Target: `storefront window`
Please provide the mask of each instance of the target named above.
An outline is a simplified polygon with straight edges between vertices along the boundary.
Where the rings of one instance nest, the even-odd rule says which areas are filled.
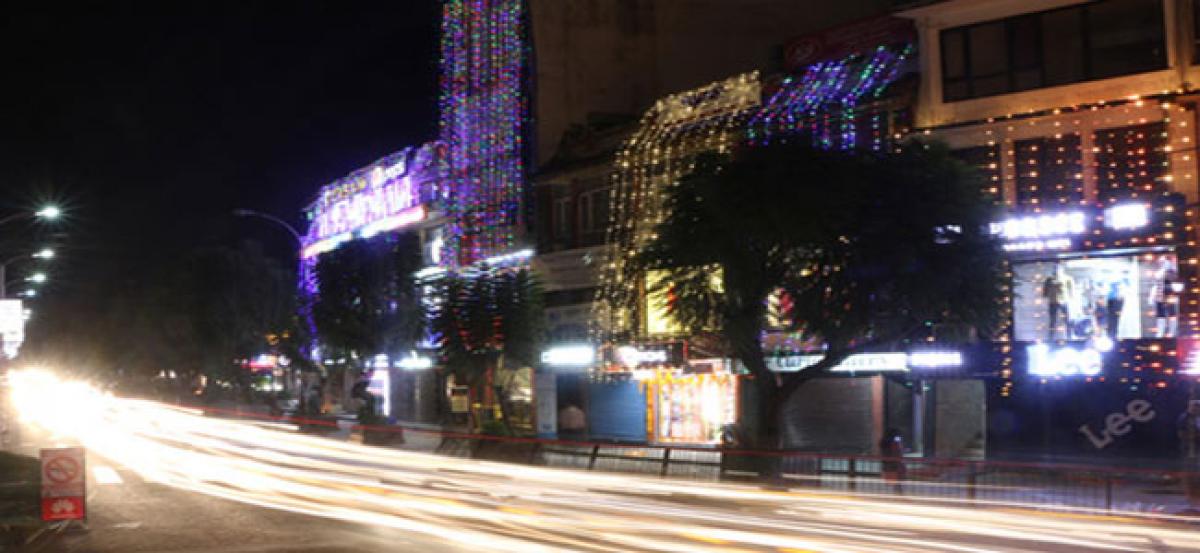
[[[1015,339],[1022,341],[1049,340],[1080,340],[1103,336],[1113,339],[1171,338],[1177,335],[1180,297],[1184,286],[1178,275],[1176,256],[1172,253],[1147,253],[1138,255],[1061,259],[1014,264],[1014,323]]]
[[[648,383],[655,390],[656,406],[654,423],[656,440],[662,442],[716,443],[720,441],[722,426],[736,421],[736,401],[737,382],[736,377],[727,373],[677,375],[663,375]]]

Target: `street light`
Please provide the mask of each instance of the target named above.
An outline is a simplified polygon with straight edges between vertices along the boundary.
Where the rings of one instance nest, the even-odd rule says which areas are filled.
[[[52,205],[47,205],[34,212],[20,212],[0,218],[0,224],[8,223],[16,220],[28,218],[41,219],[48,221],[52,221],[61,217],[62,212],[59,207]]]
[[[35,216],[48,220],[57,220],[61,215],[61,209],[54,205],[47,205],[40,210],[35,212]]]
[[[55,253],[53,249],[47,247],[31,254],[28,253],[19,255],[0,262],[0,300],[7,297],[6,291],[10,283],[7,280],[7,266],[19,260],[31,258],[48,260],[53,258]],[[40,272],[25,280],[28,282],[33,282],[40,283],[46,281],[46,275]]]

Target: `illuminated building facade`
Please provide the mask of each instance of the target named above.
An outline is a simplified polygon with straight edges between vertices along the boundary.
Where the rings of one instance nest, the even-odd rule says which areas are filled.
[[[545,363],[561,373],[582,377],[587,401],[592,435],[597,438],[655,442],[718,443],[724,426],[737,421],[744,397],[737,367],[715,341],[703,336],[688,336],[665,316],[665,297],[645,293],[652,275],[640,274],[625,261],[651,239],[654,225],[663,219],[662,204],[668,186],[691,170],[694,157],[704,152],[726,152],[742,144],[762,144],[774,140],[811,139],[823,147],[883,149],[912,95],[902,93],[901,77],[912,72],[914,31],[906,21],[884,18],[855,23],[853,29],[873,31],[871,45],[838,41],[832,37],[852,35],[844,26],[820,34],[824,48],[812,49],[789,43],[787,72],[764,83],[758,72],[746,73],[658,99],[637,124],[614,127],[628,134],[620,146],[607,146],[603,153],[612,156],[602,197],[609,201],[603,210],[595,209],[594,192],[585,191],[569,203],[561,196],[550,196],[552,208],[540,228],[551,251],[538,256],[537,262],[559,275],[569,274],[595,290],[589,320],[560,325],[559,346],[548,350]],[[597,176],[583,168],[563,172],[582,179]],[[559,239],[576,244],[576,249],[556,253]],[[597,232],[601,216],[607,219],[604,234]],[[582,258],[584,267],[573,268],[569,260]],[[863,357],[861,366],[872,366],[876,359]],[[563,353],[589,351],[578,359]],[[580,215],[570,218],[571,202]],[[610,135],[597,133],[595,143]],[[564,378],[557,383],[561,395]]]
[[[316,335],[311,319],[312,300],[321,292],[315,267],[321,257],[349,241],[379,237],[388,240],[399,234],[415,234],[421,247],[423,260],[426,266],[440,267],[449,264],[444,257],[445,230],[448,225],[445,179],[445,147],[439,143],[429,143],[390,154],[321,188],[315,200],[305,210],[308,227],[302,239],[300,274],[305,297],[301,303],[302,312]],[[381,398],[382,415],[412,421],[434,421],[437,416],[437,379],[431,370],[430,353],[426,351],[419,355],[406,352],[386,352],[371,358],[370,367],[373,371],[370,390]],[[343,401],[354,380],[345,377],[345,371],[335,371],[331,374],[343,380],[330,383]],[[316,360],[329,369],[346,363],[344,358],[322,355],[319,347],[314,350]]]
[[[426,293],[426,301],[433,303],[429,281],[446,271],[519,265],[527,262],[533,250],[522,247],[526,221],[527,87],[526,1],[522,0],[444,0],[441,28],[439,141],[392,154],[321,189],[316,200],[306,211],[310,225],[302,243],[301,280],[309,299],[302,308],[311,325],[311,298],[321,290],[314,269],[319,256],[350,240],[403,232],[418,232],[426,266],[417,275]],[[397,392],[414,372],[431,373],[432,336],[423,353],[383,352],[371,361],[376,374],[371,389]],[[442,394],[427,377],[400,394],[419,403]],[[380,392],[389,408],[405,404]]]
[[[1010,259],[1010,325],[998,344],[993,378],[986,379],[988,455],[1010,456],[1058,453],[1082,458],[1108,455],[1163,460],[1176,456],[1174,423],[1200,376],[1190,357],[1200,332],[1196,242],[1197,165],[1195,159],[1196,98],[1190,88],[1200,75],[1193,1],[1170,0],[1105,0],[1097,2],[973,2],[954,0],[902,10],[920,29],[921,87],[915,118],[916,134],[944,141],[985,175],[985,191],[1006,213],[993,227]],[[1110,440],[1094,439],[1109,413],[1122,411],[1135,400],[1149,400],[1156,414]]]

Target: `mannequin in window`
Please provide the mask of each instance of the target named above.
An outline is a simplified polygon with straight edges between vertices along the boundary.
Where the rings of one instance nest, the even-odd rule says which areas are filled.
[[[1070,338],[1070,324],[1067,306],[1068,290],[1070,283],[1069,279],[1059,271],[1054,275],[1047,277],[1043,284],[1042,294],[1047,303],[1049,317],[1048,321],[1047,340],[1055,339],[1060,321],[1065,327],[1064,338]]]
[[[1113,339],[1118,339],[1119,324],[1122,318],[1125,301],[1125,297],[1126,287],[1122,280],[1114,280],[1109,284],[1109,288],[1107,296],[1107,335]]]
[[[1156,327],[1156,336],[1160,338],[1172,338],[1177,335],[1180,294],[1184,285],[1179,281],[1177,271],[1168,265],[1168,261],[1164,260],[1159,270],[1151,290],[1150,300],[1155,307]]]

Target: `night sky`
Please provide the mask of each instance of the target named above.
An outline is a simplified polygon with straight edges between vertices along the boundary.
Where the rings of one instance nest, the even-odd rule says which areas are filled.
[[[355,2],[28,2],[7,6],[0,24],[0,57],[5,75],[0,110],[0,216],[50,198],[69,208],[61,262],[53,269],[54,284],[40,300],[58,316],[96,302],[116,287],[138,285],[141,277],[193,247],[250,238],[261,241],[281,260],[291,255],[290,237],[268,223],[231,217],[232,208],[245,207],[274,213],[301,226],[300,210],[322,185],[391,152],[435,137],[439,3],[435,0]],[[0,229],[5,256],[29,241],[33,229],[10,224]]]

